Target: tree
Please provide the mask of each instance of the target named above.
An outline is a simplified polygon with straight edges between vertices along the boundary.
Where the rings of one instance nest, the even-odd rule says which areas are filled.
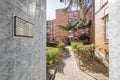
[[[70,29],[73,30],[73,34],[75,30],[78,30],[82,28],[82,29],[86,29],[84,28],[87,27],[89,28],[89,36],[91,40],[91,42],[94,42],[93,35],[94,37],[94,27],[91,27],[95,25],[94,20],[95,20],[94,13],[95,13],[94,10],[94,4],[95,0],[61,0],[61,2],[66,2],[64,3],[68,2],[67,8],[66,6],[63,10],[65,13],[70,10],[71,10],[72,7],[76,6],[78,10],[79,7],[80,11],[80,19],[74,24],[72,25],[75,26],[71,28],[73,29],[69,28],[70,31]],[[86,16],[88,12],[90,9],[91,7],[92,9],[92,15],[90,16],[93,16],[89,19],[87,18],[86,20]],[[62,28],[59,29],[64,29],[64,31],[66,27],[69,27],[67,26],[63,26],[65,27],[61,26]]]
[[[94,0],[67,0],[63,1],[65,0],[59,0],[62,2],[68,2],[68,6],[64,9],[65,12],[69,10],[70,9],[72,8],[70,7],[76,6],[77,8],[78,9],[79,8],[83,10],[81,11],[83,11],[81,15],[83,18],[89,9],[93,4]]]
[[[66,13],[68,10],[71,10],[71,7],[74,6],[75,6],[81,9],[81,12],[79,21],[78,21],[73,25],[76,30],[77,28],[77,30],[81,28],[81,27],[85,27],[86,25],[85,24],[86,20],[85,16],[88,11],[94,4],[94,0],[59,0],[62,2],[68,2],[68,6],[62,10]],[[62,25],[61,27],[64,29],[66,29],[64,28],[68,26],[68,25],[64,27]],[[75,30],[74,29],[70,27],[69,29]],[[88,22],[88,24],[89,24],[89,23]],[[70,26],[71,26],[71,25],[70,24]],[[60,27],[60,26],[59,26],[59,27]]]
[[[85,25],[86,19],[80,18],[81,19],[74,24],[69,24],[65,26],[61,25],[58,25],[58,27],[64,31],[70,31],[70,30],[74,32],[88,25]]]
[[[73,31],[76,31],[77,30],[75,26],[76,25],[70,24],[69,24],[65,26],[61,25],[58,25],[59,28],[64,31],[71,31],[69,30]]]

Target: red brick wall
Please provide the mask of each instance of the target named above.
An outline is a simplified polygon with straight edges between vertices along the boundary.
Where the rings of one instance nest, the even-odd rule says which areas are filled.
[[[56,36],[56,28],[55,30],[56,26],[56,20],[55,19],[47,21],[47,38],[51,41],[55,40]],[[50,22],[50,26],[49,24]]]
[[[55,26],[56,25],[55,28],[55,34],[51,34],[51,31],[53,33],[54,32],[53,28],[54,26],[52,26],[50,30],[49,37],[51,40],[54,38],[55,41],[62,41],[66,38],[68,38],[68,32],[67,31],[63,31],[58,28],[58,25],[64,25],[64,26],[68,25],[68,22],[70,18],[69,15],[72,14],[77,14],[77,18],[76,15],[72,15],[73,19],[73,23],[72,21],[73,24],[80,19],[80,10],[72,11],[64,13],[66,12],[63,12],[63,9],[57,9],[56,12],[56,20],[51,20],[51,22],[55,22]],[[89,36],[90,34],[89,28],[86,27],[83,31],[83,29],[81,29],[76,32],[75,32],[74,36],[75,38],[80,36],[80,34],[84,32],[88,34]],[[88,23],[88,22],[91,17],[91,11],[90,9],[86,15],[87,20],[86,23]],[[51,36],[55,35],[55,37],[51,37]]]
[[[56,37],[57,35],[57,40],[61,40],[62,38],[62,40],[68,37],[68,32],[60,30],[58,27],[58,25],[66,25],[64,26],[68,25],[68,19],[69,21],[68,17],[69,18],[68,16],[70,13],[75,14],[77,12],[77,20],[79,20],[80,16],[80,11],[78,9],[78,11],[65,12],[67,13],[63,12],[63,9],[57,9],[56,12],[56,24],[57,30]],[[74,20],[73,23],[75,23]],[[74,15],[73,17],[75,17]]]
[[[56,39],[57,41],[61,41],[67,37],[68,37],[68,33],[65,31],[60,30],[58,27],[58,25],[67,25],[68,23],[68,14],[66,12],[66,16],[62,9],[57,9],[56,12]]]

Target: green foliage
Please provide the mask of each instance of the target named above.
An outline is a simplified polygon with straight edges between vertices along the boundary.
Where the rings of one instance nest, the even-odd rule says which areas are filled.
[[[54,42],[47,42],[47,46],[50,47],[57,47],[58,45],[58,43]]]
[[[69,24],[65,26],[63,25],[58,25],[59,29],[63,30],[64,31],[73,31],[73,32],[78,30],[86,26],[85,24],[86,20],[86,19],[87,18],[83,17],[78,20],[80,21],[77,21],[77,22],[73,24]]]
[[[47,60],[47,68],[49,73],[49,70],[54,69],[55,71],[53,74],[53,75],[50,80],[54,80],[56,72],[57,72],[57,67],[61,60],[62,52],[63,54],[65,44],[63,43],[52,43],[48,42],[47,45],[50,44],[48,45],[52,47],[47,47],[46,52],[47,52],[46,56]]]
[[[63,30],[64,31],[71,31],[69,30],[74,31],[76,31],[77,30],[74,24],[69,24],[65,26],[61,25],[58,25],[59,29]]]
[[[79,1],[73,0],[67,0],[69,3],[65,9],[63,10],[66,11],[69,9],[73,6],[74,6],[82,8],[85,8],[89,5],[85,3],[87,3],[87,1],[83,0],[77,0]],[[87,5],[85,5],[85,4],[86,4]]]
[[[93,5],[94,1],[95,0],[77,0],[79,1],[73,0],[66,0],[69,2],[66,8],[63,9],[63,10],[66,14],[67,10],[68,12],[70,8],[71,9],[74,5],[77,7],[78,10],[78,7],[81,8],[80,16],[80,20],[76,22],[73,26],[75,27],[71,29],[70,27],[69,29],[75,31],[73,30],[78,30],[82,28],[83,27],[88,25],[85,25],[86,21],[85,15],[86,15],[89,10],[94,4]],[[61,29],[66,30],[64,31],[68,30],[68,28],[67,27],[63,27],[63,25]]]
[[[58,43],[57,48],[60,48],[58,49],[62,52],[64,49],[65,44],[63,43]]]
[[[86,20],[86,18],[85,17],[81,17],[78,22],[75,23],[75,26],[77,30],[78,30],[86,26],[85,24]]]
[[[59,57],[60,53],[58,48],[48,47],[47,48],[47,62],[48,64],[52,64],[55,60],[56,59]]]
[[[95,57],[94,52],[95,45],[93,44],[85,45],[80,42],[72,42],[71,45],[74,52],[77,56],[77,58],[78,58],[80,62],[83,62],[82,64],[80,63],[78,64],[81,65],[86,65],[90,63],[90,62],[94,60],[94,55]]]
[[[62,48],[66,45],[65,44],[61,42],[62,43],[58,42],[59,43],[55,42],[47,42],[47,46],[50,47]]]
[[[71,45],[73,49],[76,49],[79,45],[82,46],[84,44],[81,42],[71,42]]]
[[[64,43],[50,43],[50,45],[48,45],[53,47],[47,47],[47,51],[46,49],[47,53],[47,64],[53,64],[53,65],[57,63],[58,61],[59,63],[58,59],[59,61],[60,56],[64,50],[64,45],[65,47]],[[51,46],[51,44],[52,44],[52,45]]]
[[[65,13],[74,6],[75,7],[76,6],[78,10],[78,7],[82,9],[83,9],[84,13],[83,11],[83,15],[85,15],[89,9],[89,6],[90,8],[93,4],[94,0],[77,0],[79,1],[73,0],[66,0],[69,2],[67,6],[67,8],[66,6],[63,10]]]

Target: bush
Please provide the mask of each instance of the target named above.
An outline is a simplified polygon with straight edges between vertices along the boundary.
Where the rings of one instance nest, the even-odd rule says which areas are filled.
[[[49,70],[54,69],[55,70],[52,77],[50,78],[53,80],[54,77],[57,71],[57,66],[60,62],[61,60],[61,56],[64,50],[64,48],[65,44],[63,43],[47,43],[47,46],[51,46],[52,47],[47,47],[47,51],[46,49],[47,53],[47,68],[49,73]]]
[[[64,48],[65,44],[63,43],[58,43],[57,48],[59,48],[60,52],[64,51]]]
[[[60,48],[62,48],[66,45],[63,43],[58,43],[57,47]]]
[[[71,47],[74,49],[78,47],[78,46],[82,46],[84,44],[81,42],[71,42]]]
[[[57,47],[58,45],[58,43],[54,42],[47,42],[47,46],[50,47]]]
[[[53,46],[56,46],[56,48],[54,47],[47,47],[47,63],[48,63],[52,64],[55,60],[55,59],[59,58],[60,54],[62,54],[62,53],[64,50],[64,45],[65,47],[64,43],[57,43],[57,46],[56,44]]]
[[[52,64],[55,60],[56,59],[59,57],[60,53],[58,48],[48,47],[47,48],[47,62],[48,64]]]
[[[53,66],[56,62],[57,64],[57,62],[60,58],[60,56],[64,50],[64,48],[65,44],[63,43],[48,43],[50,44],[46,46],[49,46],[47,48],[47,52],[46,50],[47,54],[47,64],[53,64]]]
[[[90,64],[88,63],[94,60],[94,58],[95,54],[94,56],[94,51],[95,45],[94,44],[84,45],[83,43],[79,42],[72,42],[71,45],[74,53],[76,54],[80,61],[81,61],[84,63],[81,65],[85,64],[83,65]],[[80,64],[80,63],[79,62],[79,64]]]
[[[93,44],[85,45],[81,42],[73,42],[72,41],[71,46],[73,50],[75,49],[79,50],[78,51],[82,50],[86,53],[93,53],[94,51],[95,45]],[[81,52],[82,52],[83,51],[81,51]]]

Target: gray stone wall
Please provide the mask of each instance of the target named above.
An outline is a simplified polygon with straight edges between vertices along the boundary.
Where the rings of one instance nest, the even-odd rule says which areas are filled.
[[[120,0],[109,0],[109,33],[110,35],[109,39],[110,37],[109,41],[110,45],[109,51],[110,49],[109,59],[110,67],[109,72],[110,70],[110,80],[120,80]]]
[[[0,0],[0,80],[46,80],[46,14],[46,0]],[[13,16],[17,16],[21,18],[34,24],[34,34],[33,38],[21,37],[16,37],[13,35],[14,27]]]

